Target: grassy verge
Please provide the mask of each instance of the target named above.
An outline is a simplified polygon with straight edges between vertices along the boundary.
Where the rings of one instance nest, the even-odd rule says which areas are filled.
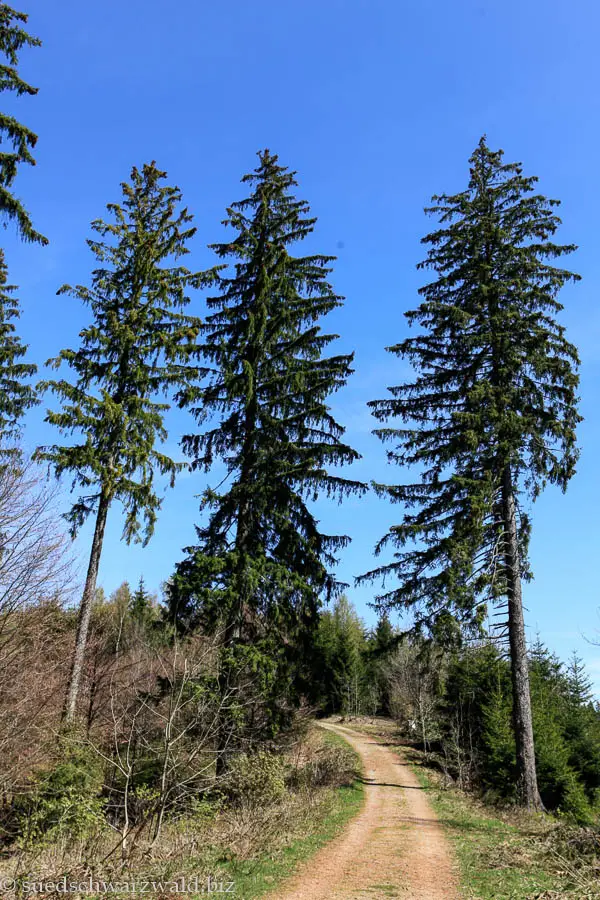
[[[453,789],[441,789],[435,783],[434,774],[425,772],[420,766],[415,766],[418,777],[453,846],[460,865],[464,897],[485,900],[522,900],[526,898],[563,896],[575,887],[569,880],[557,872],[555,863],[539,853],[539,845],[549,828],[543,818],[530,820],[510,821],[493,815],[471,798]]]
[[[166,822],[159,842],[146,850],[141,840],[123,861],[115,853],[115,838],[105,825],[74,842],[69,833],[36,842],[21,851],[17,846],[0,855],[0,879],[7,900],[22,900],[29,889],[24,882],[57,883],[64,874],[69,884],[87,884],[90,871],[93,881],[110,881],[113,900],[130,896],[131,884],[146,892],[154,881],[153,892],[166,897],[182,879],[190,900],[212,893],[225,893],[231,884],[235,889],[230,892],[239,900],[256,900],[267,895],[275,899],[277,887],[327,842],[334,838],[360,809],[364,799],[364,787],[358,776],[361,760],[346,741],[315,726],[278,758],[258,754],[247,758],[247,769],[237,776],[238,801],[202,805],[188,818]],[[38,887],[41,896],[59,898],[54,888]],[[81,889],[80,897],[98,896],[97,888]],[[38,873],[33,880],[22,874]]]
[[[487,805],[472,795],[444,785],[438,771],[429,767],[423,753],[405,745],[392,723],[380,721],[370,726],[362,725],[363,730],[391,744],[396,743],[403,756],[412,766],[448,837],[460,866],[462,895],[465,900],[527,900],[568,897],[572,900],[597,900],[600,896],[600,848],[596,831],[572,826],[546,815],[531,816],[512,809],[500,809]]]
[[[332,789],[308,823],[303,823],[302,834],[291,835],[289,843],[273,854],[266,853],[253,860],[238,861],[228,860],[227,869],[230,880],[235,882],[236,889],[235,896],[241,900],[255,900],[273,891],[277,885],[294,874],[300,864],[311,858],[317,851],[340,833],[346,825],[360,810],[364,801],[364,785],[358,779],[351,784]],[[322,737],[324,745],[339,745],[347,752],[353,752],[358,770],[360,766],[360,758],[340,736],[327,731]]]

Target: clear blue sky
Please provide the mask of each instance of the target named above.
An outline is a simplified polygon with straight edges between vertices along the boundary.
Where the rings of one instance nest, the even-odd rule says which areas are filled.
[[[482,133],[539,179],[542,192],[562,200],[562,240],[581,246],[571,263],[584,280],[564,291],[564,321],[582,356],[582,460],[566,497],[550,489],[535,506],[532,554],[535,582],[525,590],[528,624],[564,657],[578,647],[600,684],[600,650],[585,643],[600,627],[597,567],[600,434],[600,316],[597,299],[600,276],[597,212],[600,203],[598,38],[600,11],[592,0],[525,0],[398,3],[391,0],[275,0],[204,3],[180,0],[170,8],[157,0],[47,3],[15,0],[45,45],[23,55],[22,75],[40,88],[38,96],[11,104],[11,110],[39,133],[38,167],[19,176],[17,189],[51,243],[47,248],[20,245],[9,232],[4,238],[12,280],[19,285],[23,307],[22,332],[38,362],[75,343],[86,314],[73,300],[54,296],[62,282],[86,282],[93,260],[84,243],[92,219],[103,214],[106,202],[119,199],[119,185],[133,166],[154,159],[182,189],[199,229],[189,264],[199,269],[214,262],[205,245],[219,238],[225,205],[243,195],[238,178],[254,166],[256,150],[268,147],[299,173],[300,191],[319,219],[311,248],[338,255],[333,281],[347,304],[330,318],[330,327],[341,334],[340,350],[356,349],[356,374],[333,406],[351,441],[365,456],[354,474],[366,478],[393,479],[364,404],[407,374],[383,348],[406,334],[403,312],[416,304],[420,239],[431,224],[421,212],[433,192],[462,190],[468,174],[467,159]],[[122,523],[116,506],[111,514],[99,580],[108,591],[144,573],[148,585],[156,590],[192,539],[202,477],[188,475],[166,498],[154,539],[145,551],[118,543]],[[318,505],[324,526],[348,531],[354,540],[338,570],[347,581],[372,566],[372,546],[401,511],[373,497],[338,507]],[[29,417],[26,439],[30,446],[53,439],[39,409]],[[172,451],[190,422],[178,412],[168,418]],[[350,589],[350,596],[370,623],[370,589]],[[77,546],[84,562],[86,532]]]

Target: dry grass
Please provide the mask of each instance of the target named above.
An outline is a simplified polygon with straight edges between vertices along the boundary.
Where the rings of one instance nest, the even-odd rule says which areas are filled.
[[[216,798],[212,803],[200,803],[193,815],[167,823],[159,841],[152,845],[149,835],[139,834],[132,853],[125,857],[120,851],[119,836],[103,825],[84,840],[73,841],[68,835],[22,850],[15,848],[0,861],[0,876],[19,879],[32,872],[40,880],[55,880],[66,873],[71,880],[83,881],[91,876],[94,880],[137,879],[175,879],[192,875],[202,879],[209,877],[236,881],[237,898],[260,896],[260,885],[266,888],[290,873],[296,863],[310,854],[358,808],[362,792],[355,786],[357,759],[348,746],[331,740],[331,736],[314,727],[287,748],[280,762],[284,775],[283,790],[270,797],[247,797],[235,803]],[[5,897],[18,896],[17,892],[6,892]]]

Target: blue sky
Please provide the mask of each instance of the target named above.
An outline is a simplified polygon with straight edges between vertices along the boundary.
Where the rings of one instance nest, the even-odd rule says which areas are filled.
[[[44,47],[24,53],[21,74],[41,89],[37,97],[10,103],[10,110],[39,133],[36,168],[20,174],[16,188],[51,243],[46,249],[19,244],[10,231],[3,236],[12,281],[19,285],[23,311],[21,331],[38,363],[75,342],[87,315],[71,298],[54,296],[61,283],[86,282],[93,260],[85,244],[91,219],[103,215],[106,202],[119,200],[119,185],[133,166],[155,159],[181,189],[199,227],[189,264],[198,270],[214,263],[206,244],[219,239],[225,206],[244,195],[240,175],[254,167],[256,150],[267,146],[299,174],[300,192],[319,219],[309,249],[338,256],[332,281],[347,303],[329,318],[328,328],[340,334],[339,350],[356,350],[356,375],[334,402],[335,412],[363,459],[354,469],[357,477],[393,480],[365,404],[407,376],[400,363],[383,350],[406,334],[403,312],[417,304],[416,290],[425,277],[414,268],[423,255],[419,240],[432,224],[422,212],[433,192],[462,190],[468,175],[467,160],[481,134],[540,179],[540,190],[563,202],[561,240],[580,244],[571,264],[584,281],[563,291],[564,321],[582,356],[582,460],[566,497],[551,489],[535,504],[531,555],[536,580],[525,591],[528,625],[564,658],[576,647],[588,663],[600,689],[600,650],[585,641],[600,636],[600,594],[597,584],[600,428],[600,314],[596,300],[600,278],[596,213],[600,199],[597,148],[600,135],[597,39],[600,11],[595,3],[527,0],[396,3],[391,0],[322,0],[204,3],[180,0],[170,8],[156,0],[37,3],[19,0]],[[143,571],[147,584],[156,590],[193,537],[202,476],[186,476],[166,497],[154,539],[146,550],[119,543],[122,522],[116,506],[111,513],[99,580],[109,592],[126,578],[135,583]],[[345,581],[372,567],[372,546],[401,511],[371,497],[336,508],[321,502],[318,508],[324,527],[346,530],[354,539],[338,570]],[[53,439],[39,409],[30,414],[25,440],[30,447]],[[368,587],[348,592],[368,622],[374,622]],[[180,412],[168,418],[172,452],[190,421]],[[76,545],[83,565],[88,535],[85,531]]]

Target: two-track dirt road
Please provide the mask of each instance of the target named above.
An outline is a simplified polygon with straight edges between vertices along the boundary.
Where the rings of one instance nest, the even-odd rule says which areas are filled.
[[[366,797],[364,809],[336,839],[321,850],[298,871],[296,875],[271,896],[280,900],[383,900],[390,897],[411,900],[458,900],[459,893],[456,867],[437,819],[412,770],[389,748],[370,737],[342,725],[323,724],[327,728],[343,736],[361,756],[364,769]]]

